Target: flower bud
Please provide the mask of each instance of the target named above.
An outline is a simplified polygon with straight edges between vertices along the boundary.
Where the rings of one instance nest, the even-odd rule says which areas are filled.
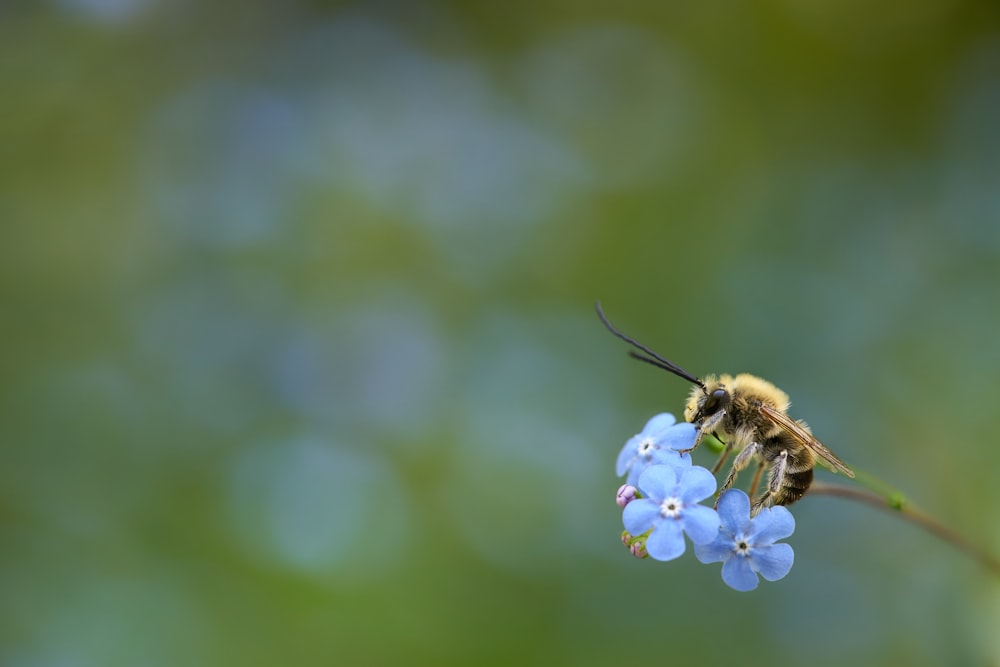
[[[616,503],[620,508],[624,508],[627,504],[636,499],[637,489],[633,485],[623,484],[618,490],[616,498]]]

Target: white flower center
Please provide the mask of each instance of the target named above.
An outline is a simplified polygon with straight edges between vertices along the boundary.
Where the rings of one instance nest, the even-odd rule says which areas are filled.
[[[654,442],[652,438],[648,437],[639,442],[637,450],[638,454],[643,457],[648,458],[651,456],[654,448]]]
[[[745,535],[737,535],[734,540],[735,551],[737,555],[745,557],[749,556],[750,545]]]
[[[682,504],[679,498],[673,497],[669,497],[662,501],[660,508],[661,517],[670,518],[676,518],[681,514]]]

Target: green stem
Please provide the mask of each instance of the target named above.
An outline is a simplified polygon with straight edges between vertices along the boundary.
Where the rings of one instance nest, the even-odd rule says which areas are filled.
[[[993,574],[1000,577],[1000,560],[981,548],[971,543],[947,526],[929,515],[913,507],[900,492],[870,475],[858,474],[857,478],[858,482],[869,488],[861,489],[815,481],[809,489],[808,495],[829,495],[859,501],[896,515],[917,525],[975,559],[984,567]]]

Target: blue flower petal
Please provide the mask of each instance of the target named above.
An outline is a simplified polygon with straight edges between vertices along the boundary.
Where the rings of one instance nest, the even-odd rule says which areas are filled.
[[[616,465],[616,476],[622,476],[629,469],[637,455],[637,447],[641,436],[636,435],[629,439],[623,447],[618,457]]]
[[[688,504],[694,504],[712,495],[717,487],[717,481],[710,471],[700,466],[695,466],[680,472],[677,484],[681,487],[681,499]]]
[[[722,577],[725,583],[737,591],[748,591],[756,588],[759,582],[757,574],[752,569],[748,558],[737,556],[733,556],[726,561],[722,567]]]
[[[645,469],[638,479],[638,486],[645,496],[658,502],[675,493],[677,485],[677,474],[672,466],[666,465],[654,465]]]
[[[661,518],[659,503],[646,499],[638,499],[629,503],[623,510],[623,523],[625,530],[634,536],[640,535],[654,527],[655,522]]]
[[[795,530],[795,519],[789,510],[782,506],[775,506],[762,511],[754,518],[751,530],[748,534],[749,542],[756,544],[770,544],[779,539],[789,537]]]
[[[746,493],[738,489],[731,489],[724,492],[719,500],[717,508],[723,527],[732,534],[747,533],[751,529],[750,508],[750,500]]]
[[[694,544],[704,544],[713,542],[719,533],[720,521],[717,513],[714,509],[701,505],[692,505],[684,508],[681,521],[684,530]]]
[[[651,558],[661,561],[667,561],[675,559],[683,554],[685,550],[685,543],[679,522],[672,519],[666,519],[658,523],[646,542],[647,552]]]
[[[656,464],[669,465],[676,469],[690,468],[692,464],[689,455],[680,455],[677,451],[667,448],[659,448],[653,452],[650,460],[652,464]]]
[[[639,478],[644,471],[652,464],[646,459],[637,458],[636,460],[629,470],[628,475],[626,479],[626,483],[638,488],[639,482]]]
[[[695,543],[694,547],[696,558],[701,562],[707,564],[718,562],[723,562],[733,556],[733,541],[732,536],[724,532],[720,532],[713,541],[706,544],[701,544]]]
[[[678,454],[678,461],[675,465],[675,467],[680,468],[691,468],[693,464],[692,461],[691,456],[688,452],[684,454]],[[674,450],[665,450],[668,451],[676,451]]]
[[[661,413],[653,417],[646,423],[641,432],[642,435],[652,435],[665,430],[673,426],[676,422],[676,418],[670,413]]]
[[[762,576],[769,581],[774,581],[782,578],[788,574],[794,562],[794,552],[790,545],[782,543],[755,549],[751,552],[751,566]]]
[[[675,450],[688,449],[693,446],[697,429],[693,424],[684,422],[671,427],[667,432],[662,434],[659,439],[661,445]]]

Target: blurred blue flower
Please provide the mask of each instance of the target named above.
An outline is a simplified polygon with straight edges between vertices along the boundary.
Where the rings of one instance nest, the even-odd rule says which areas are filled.
[[[669,413],[662,413],[655,416],[648,421],[641,432],[635,435],[626,442],[617,459],[616,472],[618,476],[628,473],[626,484],[636,486],[640,475],[649,465],[664,464],[682,468],[691,466],[691,459],[689,454],[680,455],[677,450],[690,448],[694,442],[696,431],[695,425],[686,422],[677,424],[674,416]]]
[[[623,521],[626,531],[636,536],[653,530],[646,540],[646,549],[650,557],[662,561],[673,560],[685,552],[684,532],[696,544],[711,542],[718,535],[720,520],[715,510],[697,503],[715,493],[717,483],[715,477],[706,469],[698,466],[679,468],[669,465],[654,465],[647,468],[639,477],[638,486],[644,497],[628,503],[623,512]]]
[[[735,590],[746,591],[755,589],[758,584],[758,574],[769,581],[778,580],[787,575],[793,565],[794,555],[792,547],[785,543],[773,544],[776,540],[788,537],[794,532],[795,524],[793,516],[785,507],[777,506],[762,511],[754,518],[750,518],[750,500],[746,493],[735,488],[724,492],[718,503],[718,513],[722,524],[715,539],[707,544],[695,544],[695,556],[703,563],[723,562],[722,577],[725,583]]]

